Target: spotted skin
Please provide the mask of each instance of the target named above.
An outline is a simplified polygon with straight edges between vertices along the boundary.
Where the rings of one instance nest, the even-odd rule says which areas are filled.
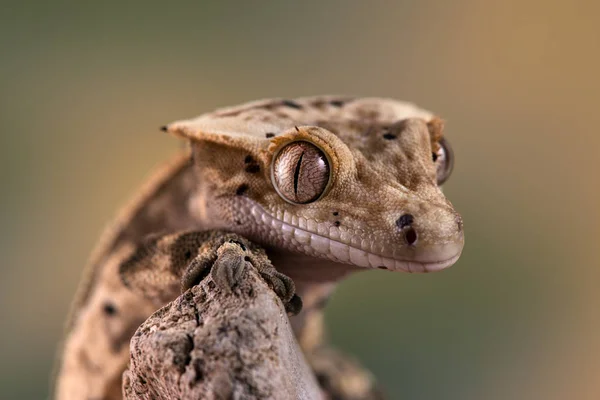
[[[268,266],[261,274],[282,299],[291,315],[303,309],[290,319],[298,339],[330,399],[355,399],[345,388],[341,374],[350,374],[365,384],[362,399],[374,399],[378,393],[369,374],[350,361],[344,369],[345,358],[336,352],[334,369],[326,360],[331,354],[322,343],[322,310],[337,282],[353,271],[362,270],[368,253],[372,268],[396,268],[393,257],[400,259],[408,272],[426,272],[427,264],[452,254],[457,255],[443,266],[455,261],[462,248],[462,221],[436,183],[438,166],[431,155],[439,153],[443,132],[442,121],[429,112],[410,104],[388,99],[335,96],[320,96],[295,99],[268,99],[214,111],[194,119],[175,122],[160,129],[189,140],[191,152],[183,152],[156,172],[106,230],[92,255],[71,312],[57,376],[56,397],[60,399],[121,399],[121,375],[128,361],[128,343],[135,329],[154,311],[209,273],[224,286],[234,284],[242,267]],[[310,141],[327,155],[332,173],[324,197],[303,205],[290,204],[279,196],[271,179],[271,163],[277,150],[295,140]],[[218,251],[226,252],[233,234],[254,254],[262,254],[261,262],[234,259],[236,268],[226,270],[212,264]],[[316,239],[310,246],[289,235],[290,229],[298,234],[302,229]],[[410,226],[399,229],[396,222],[403,213],[414,216]],[[419,238],[412,244],[406,241],[405,229],[414,229]],[[350,246],[361,260],[343,259]],[[335,252],[320,245],[336,242]]]

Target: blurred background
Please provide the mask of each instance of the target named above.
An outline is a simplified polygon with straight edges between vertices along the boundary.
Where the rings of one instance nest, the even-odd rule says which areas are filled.
[[[356,275],[340,286],[327,310],[331,341],[354,355],[375,373],[391,399],[599,399],[600,395],[600,261],[598,256],[600,211],[599,146],[600,106],[600,3],[592,1],[414,1],[194,2],[165,5],[159,1],[123,2],[110,0],[101,2],[0,2],[0,264],[0,399],[41,399],[47,395],[50,370],[69,306],[87,258],[102,229],[153,168],[179,149],[181,143],[157,130],[163,123],[253,99],[330,93],[385,96],[412,101],[443,116],[457,159],[455,172],[444,190],[465,219],[466,245],[462,259],[448,271],[420,276],[376,271]]]

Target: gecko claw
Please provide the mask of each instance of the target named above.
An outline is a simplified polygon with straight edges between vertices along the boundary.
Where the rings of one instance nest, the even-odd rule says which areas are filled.
[[[298,295],[294,294],[290,300],[289,302],[285,303],[284,304],[285,309],[288,314],[293,316],[299,314],[302,309],[303,304],[301,299]]]

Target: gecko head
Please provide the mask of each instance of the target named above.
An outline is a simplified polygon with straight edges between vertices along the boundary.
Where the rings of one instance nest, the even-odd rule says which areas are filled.
[[[439,188],[450,175],[453,159],[449,143],[443,136],[443,124],[438,118],[409,104],[380,99],[361,99],[341,102],[322,98],[309,98],[291,102],[282,100],[279,105],[256,103],[253,108],[229,109],[169,125],[169,131],[191,138],[194,157],[202,187],[196,206],[200,218],[212,227],[232,230],[264,245],[365,268],[379,268],[412,272],[432,272],[451,266],[460,256],[464,241],[462,219]],[[308,107],[320,108],[309,112]]]

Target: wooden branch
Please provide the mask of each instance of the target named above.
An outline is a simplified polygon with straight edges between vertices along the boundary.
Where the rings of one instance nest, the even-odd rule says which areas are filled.
[[[123,391],[125,399],[322,399],[320,389],[295,339],[282,303],[253,268],[246,268],[238,285],[232,290],[227,290],[215,284],[210,276],[155,313],[138,328],[131,342],[130,366],[123,376]]]

